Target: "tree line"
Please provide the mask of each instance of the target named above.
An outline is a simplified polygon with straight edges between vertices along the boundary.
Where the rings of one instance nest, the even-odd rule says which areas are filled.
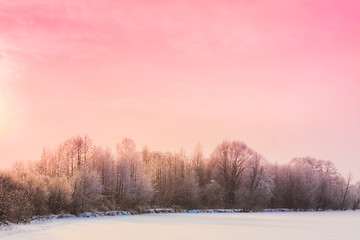
[[[143,212],[150,208],[167,207],[182,209],[211,208],[238,208],[246,211],[270,208],[283,208],[307,210],[344,209],[358,209],[360,205],[360,182],[352,183],[351,175],[345,178],[338,172],[334,163],[309,157],[295,158],[285,164],[274,164],[269,162],[260,154],[239,141],[224,141],[215,148],[210,157],[205,157],[199,143],[190,157],[182,150],[177,153],[152,151],[145,147],[139,151],[132,139],[126,138],[113,149],[95,145],[88,136],[77,136],[67,140],[55,148],[44,147],[40,160],[33,162],[16,162],[11,170],[0,173],[0,222],[18,222],[25,221],[36,215],[60,214],[69,212],[76,214],[89,211],[130,210]]]

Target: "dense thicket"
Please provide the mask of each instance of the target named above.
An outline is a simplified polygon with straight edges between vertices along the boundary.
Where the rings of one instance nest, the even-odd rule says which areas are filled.
[[[55,149],[44,148],[40,160],[25,164],[20,162],[15,164],[11,172],[0,174],[0,221],[4,222],[9,221],[14,222],[25,221],[34,215],[57,214],[67,212],[77,213],[97,210],[101,211],[127,209],[141,211],[150,207],[196,208],[239,208],[245,211],[268,208],[312,209],[318,210],[329,209],[357,209],[360,205],[360,183],[352,184],[350,175],[347,179],[341,176],[332,162],[314,159],[310,157],[296,158],[284,165],[270,164],[263,156],[239,141],[224,141],[217,146],[209,158],[205,158],[198,144],[191,156],[187,156],[183,150],[177,153],[151,151],[146,147],[139,151],[131,139],[126,138],[113,149],[94,145],[88,136],[67,139]]]

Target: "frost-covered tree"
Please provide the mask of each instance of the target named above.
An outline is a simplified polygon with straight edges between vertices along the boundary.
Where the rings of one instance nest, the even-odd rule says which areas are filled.
[[[37,175],[30,173],[26,178],[19,180],[19,181],[26,190],[27,192],[27,198],[30,203],[32,206],[32,211],[34,215],[44,215],[49,213],[48,204],[49,195],[47,182],[48,178],[46,176],[42,175]]]
[[[109,202],[107,204],[113,205],[111,203],[113,201],[115,189],[115,169],[116,171],[114,157],[112,154],[111,149],[107,148],[105,149],[101,147],[95,147],[95,149],[92,158],[92,163],[91,168],[97,171],[100,177],[102,186],[103,186],[103,191],[102,193],[105,200]]]
[[[259,153],[253,152],[248,160],[244,171],[244,175],[243,184],[237,192],[239,196],[238,198],[241,199],[241,207],[247,210],[251,210],[257,207],[264,208],[269,199],[272,197],[272,189],[274,184],[273,179],[271,175],[271,170],[268,162]]]
[[[135,143],[130,139],[126,138],[113,149],[94,145],[90,138],[77,136],[69,139],[54,148],[44,148],[39,161],[25,163],[20,161],[15,164],[10,174],[0,174],[0,221],[25,221],[34,215],[66,212],[70,211],[77,213],[92,210],[142,209],[148,207],[199,208],[239,207],[248,210],[268,207],[275,208],[314,209],[358,209],[360,205],[360,183],[351,184],[351,177],[346,179],[339,174],[334,163],[309,157],[296,158],[283,165],[273,164],[266,161],[263,156],[238,141],[223,141],[215,149],[208,160],[204,156],[199,143],[189,158],[182,149],[177,153],[152,151],[145,147],[141,152],[137,151]]]
[[[21,183],[16,180],[9,174],[0,173],[0,222],[12,222],[16,223],[26,221],[34,214],[33,210],[33,206],[29,200],[28,191]]]
[[[193,171],[196,178],[196,180],[200,188],[203,188],[209,181],[209,176],[208,176],[206,167],[205,162],[205,158],[200,143],[198,143],[195,148],[191,158],[191,167]]]
[[[211,156],[211,158],[214,163],[214,177],[216,181],[222,188],[224,192],[224,198],[226,207],[234,207],[236,202],[236,192],[239,188],[241,183],[243,172],[246,166],[246,162],[251,156],[252,152],[244,143],[237,141],[224,141],[216,147]]]
[[[50,212],[54,214],[60,213],[66,211],[70,211],[71,209],[71,202],[74,190],[69,179],[65,177],[55,177],[50,179],[49,179],[47,183],[48,187],[48,207]]]
[[[95,209],[99,200],[101,196],[102,191],[102,187],[100,178],[97,172],[93,170],[85,169],[76,172],[72,179],[73,191],[72,200],[72,204],[73,212],[75,213],[89,211]]]
[[[193,209],[199,207],[200,203],[200,189],[196,180],[195,175],[191,172],[189,172],[185,174],[185,175],[177,189],[179,190],[177,192],[178,194],[173,201],[175,205],[181,206],[187,209]]]
[[[360,182],[358,182],[355,184],[350,186],[350,203],[351,209],[355,210],[360,208]]]
[[[202,203],[203,207],[208,208],[218,208],[223,206],[224,197],[224,193],[222,187],[214,180],[210,180],[208,184],[206,184],[202,190]]]
[[[147,152],[146,156],[143,153],[144,158],[144,162],[146,167],[146,171],[149,175],[151,179],[152,186],[154,190],[153,200],[153,204],[158,205],[164,206],[169,205],[169,195],[170,195],[168,186],[170,181],[170,173],[169,169],[170,169],[169,154],[165,154],[157,151],[158,152]]]
[[[350,173],[347,178],[343,188],[343,192],[341,205],[341,209],[347,209],[350,204],[349,196],[350,190],[351,185],[352,177],[351,173]]]
[[[329,161],[319,160],[309,157],[303,158],[295,158],[289,163],[276,168],[274,172],[274,178],[275,186],[273,190],[274,196],[272,200],[272,206],[307,209],[311,208],[319,210],[324,209],[340,209],[345,195],[346,198],[346,181],[338,172],[334,164]]]
[[[149,201],[152,195],[152,190],[150,178],[148,176],[145,171],[145,167],[143,162],[141,153],[136,150],[136,144],[130,139],[126,138],[116,147],[117,153],[116,170],[115,174],[116,180],[116,187],[115,189],[116,193],[115,197],[118,205],[121,206],[133,207],[139,205],[144,204]]]

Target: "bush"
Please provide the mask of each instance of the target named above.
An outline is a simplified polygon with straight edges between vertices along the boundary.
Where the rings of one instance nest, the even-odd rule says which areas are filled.
[[[31,204],[29,200],[29,195],[27,190],[24,186],[7,175],[1,174],[0,177],[0,222],[8,222],[6,221],[17,223],[21,222],[28,221],[34,213],[34,208]]]

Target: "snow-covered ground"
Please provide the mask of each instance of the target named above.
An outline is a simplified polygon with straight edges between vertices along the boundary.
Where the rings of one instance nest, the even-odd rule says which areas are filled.
[[[143,239],[149,240],[188,239],[202,239],[211,240],[216,239],[225,240],[236,239],[259,240],[264,239],[269,240],[292,239],[329,240],[360,239],[360,212],[349,211],[343,212],[338,211],[334,212],[291,212],[245,213],[187,213],[165,214],[151,214],[127,216],[112,216],[85,218],[74,218],[58,219],[47,222],[15,226],[10,230],[0,231],[0,239],[5,240],[31,240],[83,239],[88,240],[109,239],[130,239],[134,240]]]

